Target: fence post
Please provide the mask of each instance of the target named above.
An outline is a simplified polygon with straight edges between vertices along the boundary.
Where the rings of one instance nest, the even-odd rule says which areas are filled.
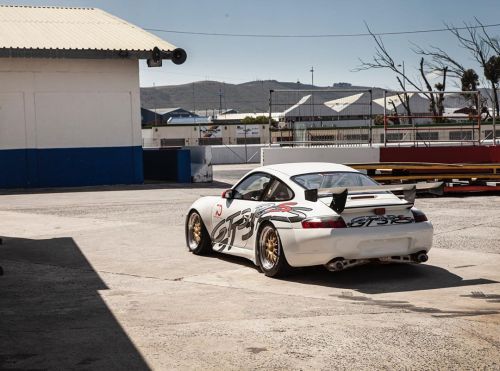
[[[493,117],[492,125],[493,137],[493,145],[497,146],[496,145],[496,115],[494,112]]]
[[[477,101],[478,103],[476,108],[477,112],[478,130],[478,145],[481,145],[481,111],[479,101],[480,103],[480,93],[478,90],[477,95]]]

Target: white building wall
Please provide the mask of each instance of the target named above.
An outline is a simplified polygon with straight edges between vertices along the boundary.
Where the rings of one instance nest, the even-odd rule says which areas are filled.
[[[139,77],[137,60],[24,59],[20,58],[0,59],[0,149],[29,148],[68,148],[91,147],[141,146]]]
[[[4,58],[0,58],[0,169],[0,187],[69,186],[127,183],[139,183],[143,181],[142,164],[142,140],[140,118],[139,68],[137,60]]]

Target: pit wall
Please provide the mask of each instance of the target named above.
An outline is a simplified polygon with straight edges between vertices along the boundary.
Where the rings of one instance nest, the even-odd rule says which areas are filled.
[[[500,146],[454,146],[452,147],[376,147],[371,148],[359,147],[350,147],[334,148],[330,147],[320,148],[262,148],[261,159],[261,165],[269,165],[282,163],[301,162],[318,162],[351,163],[394,162],[419,162],[442,163],[500,163]]]
[[[269,165],[282,163],[305,162],[321,162],[344,163],[355,163],[380,162],[380,148],[345,147],[339,148],[328,147],[320,148],[296,148],[262,148],[261,157],[261,165]]]
[[[380,162],[419,162],[442,163],[472,163],[476,164],[487,163],[500,163],[500,146],[463,146],[459,147],[420,147],[398,148],[380,148]]]

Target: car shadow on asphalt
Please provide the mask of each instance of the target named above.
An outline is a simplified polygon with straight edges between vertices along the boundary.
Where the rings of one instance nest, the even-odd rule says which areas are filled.
[[[150,369],[145,361],[100,295],[99,291],[108,289],[73,239],[68,237],[35,240],[9,237],[3,237],[0,247],[0,264],[5,272],[0,278],[0,369],[121,369],[146,370]]]
[[[374,294],[436,289],[497,283],[499,282],[483,278],[465,279],[440,267],[428,264],[368,264],[337,272],[329,272],[323,267],[312,267],[300,269],[288,277],[284,278],[286,280],[306,284],[353,290],[367,294]]]
[[[322,266],[318,266],[299,268],[294,268],[291,273],[279,280],[311,285],[316,285],[340,289],[353,290],[366,294],[373,294],[414,291],[489,284],[498,283],[497,281],[481,278],[465,279],[443,268],[429,264],[399,264],[369,264],[355,267],[339,272],[331,272]],[[247,259],[220,253],[212,253],[210,257],[222,260],[230,263],[253,268],[259,273],[260,269]]]
[[[236,264],[241,266],[245,266],[251,268],[255,268],[256,272],[260,272],[260,268],[254,264],[253,263],[253,262],[245,258],[237,256],[225,254],[226,253],[218,252],[215,251],[205,257],[221,260],[232,264]]]

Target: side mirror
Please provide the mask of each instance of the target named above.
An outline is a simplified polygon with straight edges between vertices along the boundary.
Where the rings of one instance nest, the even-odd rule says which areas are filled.
[[[233,189],[227,189],[229,190],[225,190],[222,194],[222,198],[227,199],[233,199],[234,197],[234,193]]]

